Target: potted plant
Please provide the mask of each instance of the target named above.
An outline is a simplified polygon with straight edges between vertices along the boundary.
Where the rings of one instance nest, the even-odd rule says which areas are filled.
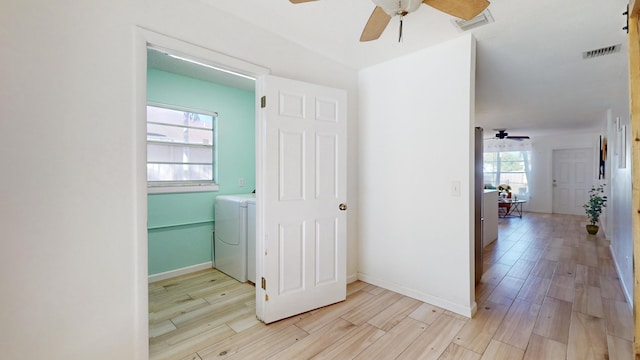
[[[593,186],[589,192],[589,199],[587,203],[583,205],[589,222],[586,226],[587,232],[593,235],[597,234],[599,229],[598,222],[603,209],[606,205],[607,198],[604,194],[604,185],[600,185],[596,186]]]

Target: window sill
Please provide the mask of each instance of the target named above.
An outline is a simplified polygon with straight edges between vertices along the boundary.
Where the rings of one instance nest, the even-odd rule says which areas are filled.
[[[147,194],[156,194],[179,193],[204,192],[218,191],[219,187],[218,184],[174,184],[170,185],[166,184],[160,185],[148,185],[147,190]]]

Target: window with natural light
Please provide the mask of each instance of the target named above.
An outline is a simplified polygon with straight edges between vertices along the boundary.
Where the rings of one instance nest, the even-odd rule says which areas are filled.
[[[214,152],[215,126],[217,114],[185,109],[172,108],[154,104],[147,106],[147,179],[150,192],[167,192],[158,189],[168,188],[174,191],[185,191],[204,190],[200,187],[208,187],[215,186],[214,171]]]
[[[519,197],[524,198],[528,196],[529,192],[528,178],[530,173],[530,159],[531,151],[500,151],[484,152],[484,184],[497,188],[500,184],[506,184],[511,186],[511,191]]]

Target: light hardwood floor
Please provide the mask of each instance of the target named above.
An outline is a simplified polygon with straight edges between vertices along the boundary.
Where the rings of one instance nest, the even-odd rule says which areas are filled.
[[[609,243],[602,235],[588,236],[584,228],[584,217],[527,213],[522,218],[500,219],[498,240],[484,249],[484,276],[476,291],[478,311],[472,320],[442,309],[360,281],[348,285],[348,296],[346,301],[265,326],[255,319],[254,286],[240,283],[215,270],[208,270],[149,284],[150,359],[204,360],[209,359],[453,359],[545,359],[599,359],[622,360],[632,359],[633,317],[622,291],[608,247]]]

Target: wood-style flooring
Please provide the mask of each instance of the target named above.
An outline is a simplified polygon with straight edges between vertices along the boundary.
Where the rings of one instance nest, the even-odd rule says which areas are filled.
[[[150,359],[204,360],[209,359],[386,359],[487,359],[508,360],[599,359],[622,360],[632,359],[633,320],[631,310],[625,299],[608,246],[610,242],[601,235],[586,235],[584,216],[574,216],[525,213],[522,218],[499,219],[499,240],[484,248],[484,275],[476,290],[478,310],[472,320],[431,305],[360,281],[348,285],[348,296],[346,301],[265,326],[255,319],[255,294],[253,285],[239,283],[215,270],[207,270],[149,284]]]

